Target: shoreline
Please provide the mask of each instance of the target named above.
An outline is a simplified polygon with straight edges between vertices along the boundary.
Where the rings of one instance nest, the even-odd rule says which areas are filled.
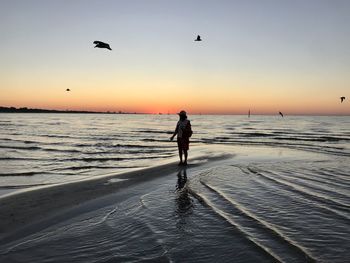
[[[220,146],[218,145],[213,147],[204,147],[198,146],[196,151],[194,151],[187,167],[181,167],[177,166],[178,161],[168,160],[168,163],[159,164],[151,167],[138,169],[122,173],[115,173],[92,177],[82,180],[58,184],[37,187],[16,191],[0,196],[0,221],[2,222],[0,226],[0,244],[17,238],[22,232],[26,233],[28,229],[34,229],[41,225],[43,221],[48,222],[43,225],[50,225],[50,221],[61,214],[78,208],[85,203],[117,193],[122,190],[127,189],[132,189],[139,184],[146,183],[173,175],[182,170],[187,169],[196,172],[202,167],[210,168],[221,161],[233,163],[250,163],[255,161],[262,162],[274,160],[284,157],[281,151],[288,153],[289,158],[297,152],[299,153],[302,151],[289,149],[266,147],[250,147]],[[304,152],[304,155],[316,154]]]
[[[171,161],[167,163],[122,173],[115,173],[93,177],[82,180],[18,190],[0,196],[0,244],[16,239],[29,231],[28,229],[35,229],[46,221],[45,225],[51,225],[50,221],[62,214],[70,210],[79,209],[80,206],[91,201],[116,193],[121,190],[131,188],[143,183],[147,183],[161,177],[167,177],[180,171],[186,169],[195,169],[201,165],[225,159],[230,155],[210,156],[199,156],[191,158],[191,163],[186,167],[181,167],[177,166],[177,161]],[[36,231],[30,230],[31,233]]]

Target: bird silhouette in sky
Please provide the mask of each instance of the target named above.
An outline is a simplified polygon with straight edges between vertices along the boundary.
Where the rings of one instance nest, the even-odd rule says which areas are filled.
[[[110,47],[110,45],[106,43],[99,41],[94,41],[93,44],[97,45],[93,48],[105,48],[111,50],[112,50]]]
[[[197,39],[196,37],[195,41],[202,41],[201,37],[199,36],[201,35],[197,35]]]
[[[67,87],[66,91],[70,91],[69,87],[68,89]]]
[[[280,117],[284,117],[283,113],[279,111],[279,114],[282,116]]]
[[[345,97],[343,95],[341,98],[340,96],[341,104],[345,99]]]

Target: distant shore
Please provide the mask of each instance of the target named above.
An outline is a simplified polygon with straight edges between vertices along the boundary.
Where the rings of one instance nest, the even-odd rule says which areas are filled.
[[[71,110],[58,110],[44,109],[40,109],[23,107],[19,108],[13,107],[4,107],[0,106],[0,113],[71,113],[92,114],[145,114],[143,113],[117,111],[119,112],[111,111],[100,112],[98,111],[91,111]]]
[[[62,110],[46,109],[42,109],[23,107],[18,108],[14,107],[8,107],[0,106],[0,113],[62,113],[85,114],[137,114],[142,115],[146,114],[161,115],[171,115],[176,113],[169,113],[161,112],[157,113],[135,112],[113,111],[96,111],[74,110]],[[333,116],[346,117],[350,116],[348,113],[336,113],[332,114],[332,113],[327,114],[321,113],[306,114],[298,113],[288,113],[283,117],[294,116]],[[210,115],[214,116],[223,115],[239,115],[246,116],[246,113],[204,113],[191,113],[191,115]],[[273,116],[275,115],[279,117],[278,113],[252,113],[251,116]]]

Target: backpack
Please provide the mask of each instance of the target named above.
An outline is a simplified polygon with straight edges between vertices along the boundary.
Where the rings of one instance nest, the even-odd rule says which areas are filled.
[[[191,124],[189,120],[188,122],[185,129],[183,133],[184,137],[190,138],[192,136],[193,132],[191,128]]]

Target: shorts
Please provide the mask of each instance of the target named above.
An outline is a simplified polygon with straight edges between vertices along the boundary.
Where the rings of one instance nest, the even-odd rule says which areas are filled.
[[[177,142],[179,150],[189,150],[189,138],[177,138]]]

